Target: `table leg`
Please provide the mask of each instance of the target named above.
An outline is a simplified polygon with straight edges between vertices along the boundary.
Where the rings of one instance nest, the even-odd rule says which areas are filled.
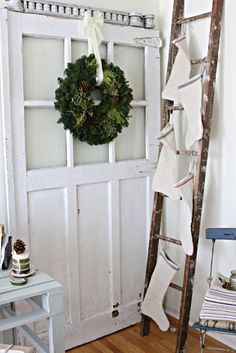
[[[43,295],[43,308],[49,312],[49,324],[48,322],[49,328],[48,327],[49,332],[48,334],[49,336],[49,353],[65,353],[64,344],[65,346],[64,337],[64,321],[63,298],[63,294],[62,290],[56,290]]]

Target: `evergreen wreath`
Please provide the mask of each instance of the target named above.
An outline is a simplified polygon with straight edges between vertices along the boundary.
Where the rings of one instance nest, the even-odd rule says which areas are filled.
[[[55,108],[60,111],[61,116],[58,122],[63,124],[65,129],[69,129],[73,136],[92,145],[104,144],[113,140],[121,131],[123,127],[127,127],[129,123],[129,112],[131,108],[130,104],[133,98],[132,93],[132,89],[129,87],[123,71],[112,63],[108,63],[106,60],[102,60],[102,65],[104,77],[101,86],[96,86],[96,78],[97,62],[94,54],[87,56],[83,56],[74,63],[69,63],[64,73],[66,78],[58,78],[59,86],[55,93],[56,99],[55,104]],[[91,94],[97,90],[101,93],[101,101],[97,106]]]

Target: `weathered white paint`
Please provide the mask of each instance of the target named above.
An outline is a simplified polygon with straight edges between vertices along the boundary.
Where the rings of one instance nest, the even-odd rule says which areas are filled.
[[[120,11],[124,11],[128,12],[135,11],[140,12],[144,14],[155,14],[156,16],[155,22],[157,23],[157,19],[158,15],[157,10],[157,4],[156,0],[150,0],[147,2],[143,2],[132,0],[110,0],[109,2],[106,0],[84,0],[78,3],[84,6],[90,6],[104,8],[109,8]],[[0,223],[7,224],[7,207],[5,195],[5,180],[3,152],[3,146],[4,145],[0,144],[0,192]],[[76,2],[73,0],[65,0],[62,2],[74,4]],[[0,7],[3,8],[5,0],[0,0]],[[1,132],[2,124],[1,122],[0,131],[0,141],[2,142]],[[0,119],[2,123],[1,114]]]
[[[15,191],[14,182],[13,163],[12,140],[11,110],[10,99],[9,63],[8,31],[7,22],[7,10],[1,10],[0,19],[0,33],[1,37],[0,44],[0,50],[1,54],[0,61],[0,76],[1,80],[0,84],[1,92],[1,108],[0,117],[3,118],[0,130],[1,145],[0,150],[2,154],[0,171],[1,189],[1,201],[0,213],[3,223],[7,225],[8,232],[14,235],[16,231],[15,216]],[[4,205],[7,207],[4,209]]]
[[[215,117],[214,118],[211,143],[210,148],[210,158],[208,166],[205,200],[204,216],[199,247],[198,263],[195,281],[193,307],[191,315],[192,320],[197,319],[207,285],[202,278],[206,278],[208,274],[208,261],[205,260],[210,258],[210,244],[204,238],[204,231],[205,227],[234,226],[234,200],[236,195],[235,182],[235,168],[232,162],[235,140],[233,135],[235,128],[235,116],[233,107],[234,97],[234,75],[235,66],[234,62],[235,50],[232,44],[232,38],[236,31],[235,12],[236,14],[235,1],[231,0],[226,0],[225,5],[222,38],[222,45],[219,63],[219,69],[216,90]],[[147,2],[143,2],[132,0],[110,0],[109,3],[105,0],[84,0],[80,3],[86,6],[96,6],[115,9],[123,11],[136,11],[144,13],[155,13],[157,26],[161,29],[161,36],[164,40],[164,47],[161,52],[162,56],[162,82],[163,84],[166,71],[166,66],[168,51],[168,46],[173,0],[162,1],[151,0]],[[227,273],[235,266],[234,260],[235,256],[235,247],[230,244],[221,243],[216,254],[216,258],[215,269]],[[196,2],[192,1],[186,2],[189,10],[189,14],[193,15],[197,13],[208,11],[210,2],[202,0]],[[2,175],[0,182],[1,191],[0,198],[1,205],[0,210],[0,223],[6,223],[6,204],[3,198],[4,193],[3,178]],[[172,313],[176,313],[176,309],[179,301],[175,290],[170,289],[168,307]],[[174,203],[170,205],[171,209],[168,220],[173,226],[169,230],[169,234],[175,234],[175,226],[178,219]],[[183,264],[184,254],[179,252],[176,254],[178,262]],[[207,40],[205,31],[198,36],[202,39]],[[232,338],[227,338],[227,342],[233,345]],[[74,0],[67,0],[68,3],[74,3]],[[176,279],[181,283],[181,278]],[[222,340],[222,334],[218,339]],[[2,151],[0,146],[1,157]],[[195,47],[199,47],[198,43]],[[2,156],[0,160],[3,161]]]
[[[145,259],[149,230],[150,208],[150,181],[156,161],[156,139],[159,129],[159,98],[159,48],[143,48],[135,44],[134,38],[149,36],[159,36],[157,31],[120,26],[105,25],[103,30],[104,42],[108,43],[108,60],[118,60],[122,51],[137,59],[137,75],[128,59],[123,64],[134,90],[133,108],[143,112],[134,116],[129,128],[140,128],[139,135],[144,134],[143,149],[129,153],[135,143],[134,134],[127,129],[118,139],[109,145],[109,158],[106,162],[75,165],[73,137],[67,132],[57,135],[57,140],[66,138],[65,161],[54,154],[50,155],[45,164],[45,155],[41,166],[36,159],[41,158],[40,151],[51,138],[44,136],[39,123],[42,115],[44,125],[51,121],[49,112],[52,107],[53,100],[49,98],[53,90],[28,89],[25,84],[30,80],[24,55],[24,50],[34,57],[31,64],[35,63],[35,54],[28,49],[29,37],[44,38],[43,45],[48,44],[47,39],[52,38],[51,43],[62,57],[64,49],[64,68],[72,56],[72,39],[85,40],[76,20],[8,12],[11,103],[12,133],[16,206],[16,234],[21,236],[29,244],[33,262],[41,269],[54,277],[63,284],[65,292],[64,300],[66,323],[66,346],[71,347],[130,325],[140,320],[139,306],[142,295],[145,269]],[[51,89],[54,84],[48,67],[43,80],[49,79]],[[37,332],[45,331],[44,325],[36,325]],[[146,118],[135,126],[134,121]],[[114,310],[118,310],[118,316],[111,315]],[[153,82],[154,89],[150,89],[150,82]],[[58,158],[59,164],[54,163],[54,158]],[[59,65],[53,74],[58,75],[58,70]],[[56,65],[62,61],[59,56]],[[40,142],[35,146],[34,140]],[[39,113],[44,108],[44,114]],[[28,43],[24,43],[25,36]]]

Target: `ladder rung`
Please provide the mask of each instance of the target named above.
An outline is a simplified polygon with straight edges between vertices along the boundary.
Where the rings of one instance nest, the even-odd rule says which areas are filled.
[[[178,24],[182,24],[191,22],[199,20],[210,17],[212,14],[212,12],[208,12],[206,13],[205,13],[198,15],[193,16],[185,18],[182,18],[178,19],[176,23]]]
[[[165,199],[169,199],[169,196],[164,194],[162,194],[162,197]],[[181,202],[182,198],[181,196],[179,200],[180,200]],[[156,214],[158,213],[157,211]],[[158,237],[158,236],[157,235],[157,237]]]
[[[162,235],[157,235],[156,238],[162,240],[173,243],[177,245],[182,245],[181,241],[176,239],[172,238]]]
[[[198,156],[198,152],[196,151],[178,150],[177,153],[179,155],[188,156],[192,156],[196,157]]]
[[[194,65],[196,65],[209,62],[209,61],[208,57],[203,57],[205,58],[195,59],[191,60],[191,64]]]
[[[183,291],[183,287],[180,286],[174,283],[170,283],[170,287],[171,287],[177,290],[182,292]]]
[[[180,111],[184,110],[183,106],[181,105],[170,105],[168,108],[169,111],[174,111],[172,110]]]

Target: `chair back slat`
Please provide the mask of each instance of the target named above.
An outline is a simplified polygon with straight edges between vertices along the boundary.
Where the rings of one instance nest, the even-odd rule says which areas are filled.
[[[212,239],[219,240],[217,239],[226,240],[236,240],[236,228],[207,228],[205,233],[206,237],[206,239]]]

